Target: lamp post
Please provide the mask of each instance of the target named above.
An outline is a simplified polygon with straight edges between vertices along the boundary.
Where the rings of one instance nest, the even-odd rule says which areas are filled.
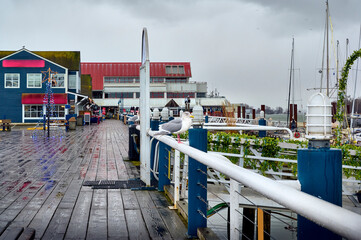
[[[330,149],[330,140],[332,136],[331,131],[331,120],[332,122],[331,106],[329,98],[321,93],[312,95],[308,102],[307,111],[306,138],[309,140],[308,149],[302,149],[298,150],[298,176],[301,186],[301,191],[322,199],[339,206],[342,206],[342,152],[338,149]],[[298,239],[341,239],[341,237],[334,233],[299,215],[298,218]]]

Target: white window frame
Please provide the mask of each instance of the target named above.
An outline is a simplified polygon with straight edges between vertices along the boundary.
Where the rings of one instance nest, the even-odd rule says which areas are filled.
[[[40,73],[27,73],[27,88],[42,88],[42,74]],[[38,86],[29,86],[29,75],[36,75],[40,76],[39,81],[40,79],[40,86],[36,87]]]
[[[55,79],[56,81],[57,86],[56,84],[56,86],[52,86],[52,88],[64,88],[66,87],[66,83],[65,81],[67,80],[64,73],[59,73],[57,74],[52,74],[51,76],[53,79],[54,75],[55,75],[55,78],[60,76],[64,77],[63,78],[63,86],[59,87],[58,85],[58,81],[59,80]]]
[[[23,119],[26,120],[37,120],[42,119],[45,114],[46,116],[46,105],[44,104],[23,104]],[[50,118],[57,119],[65,119],[65,108],[64,104],[54,104],[54,109],[53,109],[57,116],[53,116]],[[31,117],[31,110],[30,113],[30,117],[26,117],[26,115],[25,110],[28,105],[31,109],[32,106],[40,106],[42,107],[41,114],[37,117]],[[61,112],[63,116],[59,117],[59,112]],[[58,110],[61,108],[61,111]],[[41,111],[36,111],[39,112]]]
[[[56,117],[54,118],[61,119],[65,119],[65,108],[64,104],[54,104],[54,109],[56,113],[58,113]],[[63,116],[61,117],[59,117],[59,112],[62,112],[63,114]],[[62,111],[59,111],[59,108],[62,107]]]
[[[68,79],[69,83],[68,85],[69,87],[67,88],[72,89],[77,89],[77,75],[69,75]],[[71,84],[72,80],[73,82],[74,85]]]
[[[43,112],[44,108],[44,105],[40,104],[24,104],[23,107],[23,112],[24,120],[38,119],[42,119],[42,116],[41,115],[37,117],[31,117],[31,110],[30,113],[30,117],[26,117],[25,109],[27,105],[28,106],[31,108],[33,106],[41,106],[42,108],[41,112]]]
[[[5,73],[4,76],[4,88],[20,88],[20,73]],[[18,77],[18,86],[16,87],[13,86],[9,87],[11,86],[6,86],[7,79],[6,81],[7,74],[8,75],[17,75]],[[13,79],[12,81],[12,86],[13,84]]]

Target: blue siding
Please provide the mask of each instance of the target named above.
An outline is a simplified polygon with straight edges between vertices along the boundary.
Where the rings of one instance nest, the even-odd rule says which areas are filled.
[[[27,73],[41,73],[41,71],[46,71],[49,67],[53,71],[63,74],[65,74],[65,69],[58,66],[50,62],[45,60],[45,68],[6,68],[2,67],[2,61],[0,61],[0,118],[5,118],[10,119],[14,122],[22,122],[22,105],[21,101],[22,93],[45,93],[46,89],[44,82],[42,88],[27,88]],[[5,79],[5,73],[20,73],[20,88],[5,88],[4,77]],[[22,51],[18,53],[11,56],[5,59],[21,59],[40,60],[42,59],[26,51]],[[53,93],[65,93],[65,88],[53,88]]]

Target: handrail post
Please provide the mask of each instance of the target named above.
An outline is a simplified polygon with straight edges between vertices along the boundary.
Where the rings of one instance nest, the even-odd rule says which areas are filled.
[[[301,191],[322,199],[339,206],[342,206],[342,153],[340,149],[318,148],[310,148],[306,149],[298,149],[298,176],[301,186]],[[298,216],[298,239],[341,239],[340,236],[321,226],[299,215]]]
[[[240,209],[239,208],[239,197],[240,185],[238,182],[231,178],[230,181],[230,207],[229,205],[230,211],[230,239],[233,240],[238,240],[239,238],[239,231],[238,229],[240,224],[239,221],[239,216],[236,210]]]
[[[230,211],[230,239],[233,240],[239,239],[239,231],[238,229],[240,225],[239,218],[239,216],[236,210],[240,209],[239,208],[239,194],[241,191],[241,186],[238,182],[231,178],[230,181],[230,207],[229,205]],[[240,147],[240,154],[243,156],[239,158],[239,163],[238,163],[240,167],[243,167],[244,163],[244,147],[242,144]],[[240,131],[240,134],[242,134],[242,131]]]
[[[207,227],[207,204],[208,206],[207,197],[207,166],[190,157],[189,160],[189,174],[188,197],[188,237],[197,237],[197,228],[203,228]],[[207,152],[207,130],[202,128],[194,128],[189,130],[189,145],[202,151]]]
[[[173,175],[174,181],[174,202],[173,209],[177,209],[177,203],[180,199],[180,152],[177,150],[175,150],[174,163],[174,171]]]
[[[155,147],[158,141],[159,140],[153,139],[150,151],[151,152],[150,159],[150,168],[153,168],[154,164],[155,152]],[[150,126],[152,131],[158,131],[159,129],[159,118],[155,117],[154,116],[150,122]],[[155,186],[156,184],[156,180],[152,173],[151,174],[150,180],[151,182],[151,186]],[[155,171],[155,169],[152,170]]]
[[[166,185],[170,185],[170,178],[168,177],[168,173],[170,169],[170,154],[169,154],[172,148],[170,147],[166,144],[160,141],[159,146],[159,156],[158,163],[159,161],[158,171],[159,169],[158,191],[164,191],[164,186]],[[163,120],[159,123],[165,123],[169,120],[168,115],[168,109],[164,107],[161,113],[162,119]]]
[[[181,198],[185,198],[186,194],[187,183],[188,169],[188,155],[184,155],[183,168],[182,179],[182,183],[181,192],[180,194]]]
[[[168,172],[170,167],[169,160],[170,155],[171,147],[170,147],[162,142],[160,142],[159,145],[159,169],[158,191],[164,191],[164,186],[166,185],[170,185],[170,180],[168,177]]]

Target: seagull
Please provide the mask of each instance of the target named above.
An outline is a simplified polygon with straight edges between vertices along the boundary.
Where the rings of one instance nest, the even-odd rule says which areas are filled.
[[[138,121],[139,121],[139,116],[137,115],[135,115],[131,117],[127,120],[130,122],[134,122],[134,123]]]
[[[176,118],[166,123],[159,125],[159,131],[154,134],[157,135],[177,134],[178,143],[181,143],[179,134],[186,132],[191,126],[192,124],[192,118],[195,118],[188,112],[183,112],[181,116],[181,118]]]

